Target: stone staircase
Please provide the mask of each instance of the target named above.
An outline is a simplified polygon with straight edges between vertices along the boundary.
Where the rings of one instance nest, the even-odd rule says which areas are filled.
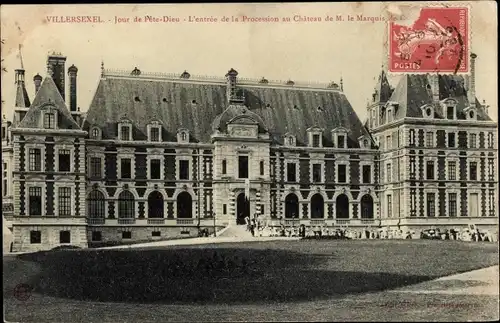
[[[227,238],[231,237],[232,238],[238,238],[251,237],[251,232],[246,230],[246,225],[229,225],[224,231],[217,235],[217,237]]]

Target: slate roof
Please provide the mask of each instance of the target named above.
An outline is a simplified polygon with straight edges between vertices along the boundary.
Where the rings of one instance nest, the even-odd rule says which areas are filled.
[[[99,82],[82,129],[88,130],[93,126],[101,127],[103,139],[117,139],[118,121],[124,116],[133,122],[133,140],[147,140],[147,123],[158,118],[163,124],[163,139],[176,141],[176,131],[180,128],[188,128],[191,140],[197,142],[210,142],[210,137],[218,120],[224,124],[227,118],[234,117],[234,111],[224,111],[231,108],[226,97],[226,84],[222,81],[200,82],[178,79],[157,79],[153,80],[136,76],[107,76]],[[290,132],[296,136],[298,144],[305,144],[307,136],[307,129],[313,126],[324,128],[324,145],[328,146],[331,136],[330,131],[342,125],[349,130],[349,146],[358,147],[357,137],[368,134],[344,94],[339,91],[288,87],[274,87],[263,84],[249,85],[239,84],[238,89],[243,92],[245,99],[244,103],[250,111],[258,115],[263,122],[262,127],[268,129],[274,142],[281,143],[285,133]]]
[[[41,108],[47,104],[49,104],[58,110],[58,129],[81,129],[72,117],[65,103],[52,78],[50,77],[45,77],[39,89],[34,98],[30,108],[21,122],[18,127],[21,128],[39,128],[39,121],[42,116],[41,113]]]
[[[401,77],[389,100],[400,104],[396,112],[395,118],[411,117],[418,118],[422,117],[421,107],[426,104],[432,104],[433,101],[428,76],[423,74],[406,74]],[[465,119],[465,115],[463,111],[469,104],[466,91],[464,87],[464,80],[462,75],[439,75],[439,99],[442,100],[449,98],[453,98],[458,101],[457,110],[457,119]],[[481,104],[476,97],[477,116],[477,120],[488,121],[492,119],[480,108]],[[443,112],[437,108],[435,117],[440,119],[444,118]]]
[[[392,87],[391,87],[386,74],[384,70],[382,70],[380,75],[379,75],[377,83],[375,87],[374,100],[374,102],[377,102],[384,103],[388,101],[393,91]]]
[[[28,94],[25,85],[24,81],[18,81],[17,84],[16,94],[15,103],[15,107],[19,107],[26,108],[30,106],[30,102]]]

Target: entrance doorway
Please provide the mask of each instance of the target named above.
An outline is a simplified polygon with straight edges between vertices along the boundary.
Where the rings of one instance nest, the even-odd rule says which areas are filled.
[[[237,197],[237,205],[236,224],[241,225],[246,224],[245,219],[247,216],[250,217],[250,202],[245,198],[245,194],[244,193],[240,193]]]

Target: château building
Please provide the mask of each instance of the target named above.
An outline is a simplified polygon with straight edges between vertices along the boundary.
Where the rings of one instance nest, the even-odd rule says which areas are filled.
[[[101,77],[91,103],[85,114],[77,108],[77,68],[73,65],[66,70],[66,57],[53,53],[47,57],[47,76],[34,76],[35,95],[32,102],[27,95],[24,69],[15,70],[17,89],[13,122],[2,119],[3,213],[13,233],[13,251],[41,250],[67,244],[84,247],[99,242],[142,241],[197,234],[199,227],[210,228],[243,223],[246,216],[256,215],[272,224],[305,225],[359,228],[387,226],[418,231],[432,227],[459,228],[472,224],[486,228],[495,228],[497,220],[497,125],[488,116],[487,107],[475,98],[474,55],[470,77],[443,75],[404,75],[394,89],[390,86],[384,70],[380,75],[371,104],[367,108],[369,121],[362,123],[343,92],[343,83],[321,84],[244,79],[232,68],[222,78],[193,76],[186,71],[181,74],[144,73],[137,68],[127,71],[101,70]],[[69,83],[66,97],[66,74]]]

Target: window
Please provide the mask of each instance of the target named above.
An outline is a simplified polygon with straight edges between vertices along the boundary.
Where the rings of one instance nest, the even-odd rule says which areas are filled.
[[[470,180],[472,181],[476,181],[477,179],[477,162],[470,162],[469,167]]]
[[[338,135],[337,138],[337,147],[340,148],[345,148],[345,136],[343,135]]]
[[[347,166],[345,165],[338,165],[338,182],[343,183],[347,182],[347,177],[346,170]]]
[[[60,231],[60,243],[71,243],[71,235],[70,231]]]
[[[40,244],[41,242],[41,231],[30,231],[30,243],[33,244]]]
[[[159,159],[153,159],[151,160],[150,161],[150,178],[153,179],[161,179],[161,160]]]
[[[156,142],[160,141],[160,128],[156,127],[151,127],[150,132],[150,140],[154,142]]]
[[[265,213],[265,208],[264,204],[261,204],[261,207],[260,214],[263,214],[261,215],[265,214],[264,211]]]
[[[41,149],[35,148],[30,148],[29,151],[29,170],[32,171],[41,171]]]
[[[180,160],[179,163],[179,179],[184,180],[188,180],[189,178],[189,161],[187,160]]]
[[[387,183],[391,183],[392,181],[392,166],[389,162],[386,166],[387,170],[387,175],[386,173],[387,179]]]
[[[122,239],[131,239],[132,237],[132,235],[130,231],[125,231],[127,232],[122,232]]]
[[[433,132],[427,132],[426,135],[426,147],[433,147],[434,145],[434,139]]]
[[[121,192],[118,199],[119,209],[119,214],[118,214],[120,218],[135,218],[135,203],[133,194],[129,191],[124,191],[122,192]]]
[[[288,144],[292,146],[294,143],[294,138],[293,137],[289,137],[288,140]]]
[[[455,140],[455,133],[448,133],[448,147],[451,148],[455,148],[456,145]]]
[[[238,165],[239,165],[238,169],[239,173],[239,178],[248,178],[248,156],[240,156],[238,157],[239,161]]]
[[[67,187],[59,187],[58,192],[58,210],[59,216],[70,216],[71,214],[71,188]]]
[[[470,135],[470,142],[469,147],[472,148],[477,148],[477,144],[475,143],[477,143],[476,139],[477,135],[472,133]]]
[[[392,217],[392,195],[387,195],[387,217]]]
[[[29,215],[32,216],[38,216],[42,215],[42,191],[41,187],[29,187],[28,193],[29,195]]]
[[[55,114],[53,113],[45,113],[44,116],[44,128],[47,129],[54,129],[55,127]]]
[[[447,119],[454,119],[454,107],[452,106],[448,106],[447,109]]]
[[[124,179],[130,179],[131,177],[131,159],[129,158],[123,158],[120,160],[120,164],[121,178]]]
[[[313,147],[320,147],[320,135],[318,134],[313,134]]]
[[[449,180],[456,180],[456,162],[454,161],[449,161],[448,164],[448,172]]]
[[[260,175],[263,176],[264,174],[264,161],[260,161]]]
[[[3,141],[6,137],[6,127],[2,126],[2,139]]]
[[[409,135],[410,145],[413,146],[415,145],[415,131],[414,129],[410,129],[409,131]]]
[[[416,171],[415,162],[415,158],[414,156],[410,156],[410,179],[415,179]]]
[[[130,139],[130,126],[126,126],[122,125],[121,128],[120,136],[121,140],[125,141],[129,141]]]
[[[227,213],[227,205],[225,204],[223,204],[223,214],[226,215]]]
[[[313,182],[316,183],[322,182],[321,170],[322,166],[321,164],[313,164]]]
[[[70,172],[71,167],[71,155],[69,150],[59,150],[59,158],[58,163],[59,171],[62,172]]]
[[[160,237],[161,235],[161,231],[152,231],[152,236],[155,237]]]
[[[3,196],[7,196],[8,194],[8,181],[7,176],[8,178],[7,166],[8,168],[7,163],[4,162],[3,165],[3,178],[2,185],[3,183],[2,190],[2,194]]]
[[[227,170],[227,162],[228,161],[224,160],[222,162],[222,174],[226,174]]]
[[[457,215],[457,194],[455,193],[449,193],[449,208],[448,212],[450,217],[456,217]]]
[[[182,141],[186,141],[187,140],[187,136],[186,132],[182,132],[181,135],[181,139]]]
[[[287,181],[290,182],[295,182],[296,180],[296,164],[294,163],[287,163]]]
[[[489,192],[489,216],[495,216],[495,205],[494,190],[490,189]]]
[[[93,128],[91,134],[91,138],[94,139],[98,139],[99,137],[99,129],[97,128]]]
[[[92,231],[92,238],[91,236],[92,241],[101,241],[102,239],[102,232],[100,231]]]
[[[434,172],[435,174],[434,167],[434,161],[427,161],[426,166],[426,179],[429,180],[434,180]]]
[[[387,147],[385,148],[388,150],[392,148],[392,146],[391,135],[387,135],[386,138]]]
[[[427,216],[430,217],[434,217],[435,215],[435,193],[427,193]]]
[[[488,135],[488,141],[487,139],[488,148],[492,149],[493,147],[494,149],[493,144],[493,136],[494,136],[492,132],[489,132]]]
[[[91,178],[101,178],[102,176],[102,161],[100,157],[91,157],[90,160],[90,174],[89,174]]]
[[[89,219],[90,218],[105,218],[105,198],[103,193],[97,190],[92,190],[89,195],[88,200],[88,205],[87,210]]]
[[[370,183],[371,181],[371,166],[369,165],[363,165],[362,170],[362,183]]]
[[[490,181],[494,181],[494,176],[495,178],[494,171],[494,159],[488,159],[488,180]]]

